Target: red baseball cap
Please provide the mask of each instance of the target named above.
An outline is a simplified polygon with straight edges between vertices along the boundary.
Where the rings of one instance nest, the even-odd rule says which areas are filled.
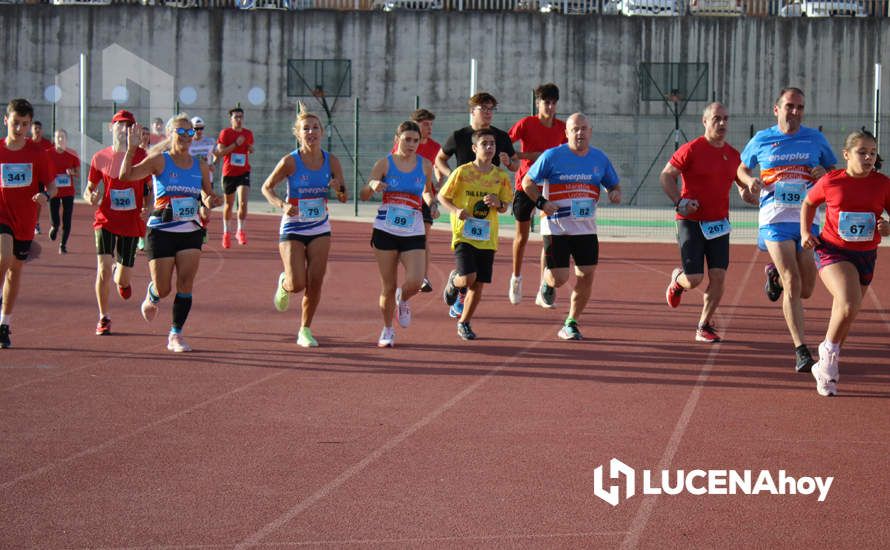
[[[130,124],[135,124],[136,122],[134,115],[130,112],[126,110],[121,110],[113,115],[111,122],[124,122]]]

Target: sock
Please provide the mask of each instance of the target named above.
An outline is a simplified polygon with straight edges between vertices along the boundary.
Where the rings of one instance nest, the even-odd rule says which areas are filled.
[[[156,292],[153,281],[149,283],[147,290],[147,296],[152,303],[155,304],[159,303],[160,298]]]
[[[237,230],[239,231],[243,231],[243,229],[246,225],[246,220],[243,220],[239,218],[237,221]]]
[[[0,314],[0,325],[11,325],[12,318],[12,314]]]
[[[100,323],[103,319],[108,319],[110,322],[110,316],[100,312],[99,315],[99,319]]]
[[[229,233],[228,225],[228,221],[224,219],[223,222],[223,233]]]
[[[566,326],[568,326],[573,323],[577,324],[575,319],[571,317],[567,317],[564,324]]]
[[[172,310],[172,316],[173,320],[171,332],[181,332],[182,329],[185,323],[192,304],[192,294],[177,293],[174,300]]]

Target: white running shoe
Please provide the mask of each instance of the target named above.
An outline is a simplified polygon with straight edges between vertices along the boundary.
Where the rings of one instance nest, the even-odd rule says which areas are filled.
[[[837,382],[839,378],[838,359],[838,354],[834,352],[823,342],[819,347],[819,360],[811,369],[811,373],[816,381],[817,391],[821,396],[832,396],[837,395]]]
[[[273,299],[273,303],[277,311],[282,312],[286,311],[289,306],[289,293],[284,289],[283,285],[286,278],[286,272],[281,272],[279,277],[277,289]]]
[[[146,297],[141,305],[141,312],[143,317],[147,322],[151,322],[155,317],[158,311],[158,306],[155,304],[146,296]]]
[[[520,304],[522,297],[522,276],[515,276],[511,274],[510,285],[508,294],[509,300],[511,304],[516,305]]]
[[[411,321],[411,314],[410,307],[407,301],[401,301],[402,292],[402,288],[396,288],[395,295],[399,325],[403,328],[409,328]]]
[[[192,351],[192,349],[179,333],[174,333],[170,332],[168,336],[168,340],[167,349],[175,353],[188,352]]]
[[[395,332],[393,327],[383,327],[377,346],[381,348],[394,347]]]

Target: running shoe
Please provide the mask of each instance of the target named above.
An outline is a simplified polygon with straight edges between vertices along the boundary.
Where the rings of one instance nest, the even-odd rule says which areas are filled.
[[[449,311],[449,316],[452,318],[461,318],[464,309],[466,294],[464,293],[460,293],[458,300],[454,304],[450,306]]]
[[[775,302],[779,299],[783,290],[780,274],[774,264],[770,263],[765,266],[764,271],[766,276],[766,280],[764,290],[769,300]]]
[[[453,281],[458,274],[456,269],[450,272],[447,282],[443,291],[443,298],[446,305],[450,306],[454,304],[457,300],[459,289],[453,285]]]
[[[430,281],[427,277],[424,277],[424,278],[420,287],[420,292],[425,293],[429,293],[433,291],[433,288]]]
[[[570,320],[565,323],[558,333],[558,338],[565,340],[581,340],[582,336],[577,326],[576,321]]]
[[[476,339],[476,335],[473,331],[471,327],[469,322],[457,322],[457,333],[459,337],[463,340],[472,340]]]
[[[283,285],[286,278],[285,272],[281,272],[279,277],[277,289],[273,299],[273,303],[277,311],[282,312],[286,311],[289,307],[289,303],[290,293],[285,290]]]
[[[39,235],[43,232],[41,232],[41,227],[39,223],[37,223],[35,227],[35,234]]]
[[[393,327],[384,327],[381,332],[378,342],[377,346],[380,348],[390,348],[394,347],[395,332]]]
[[[11,343],[10,336],[11,332],[8,324],[0,325],[0,349],[6,349],[11,347]]]
[[[298,346],[303,347],[318,347],[318,343],[313,336],[310,327],[302,327],[298,333],[298,337],[296,342]]]
[[[175,333],[171,332],[168,336],[168,340],[167,349],[175,353],[189,352],[193,350],[184,339],[180,333]]]
[[[796,359],[795,370],[799,373],[804,373],[811,372],[812,366],[816,363],[806,345],[801,345],[795,349]],[[821,347],[820,352],[821,354]]]
[[[511,274],[510,283],[508,294],[508,297],[511,304],[516,305],[520,304],[522,297],[522,276],[515,276]]]
[[[399,325],[403,328],[408,328],[411,323],[411,313],[409,303],[401,300],[402,293],[402,289],[397,287],[395,295]]]
[[[96,335],[100,336],[109,335],[111,334],[111,320],[106,317],[102,317],[97,324],[96,329]]]
[[[723,341],[712,324],[706,323],[698,326],[696,333],[695,340],[700,342],[715,343]]]
[[[546,309],[555,309],[555,288],[549,285],[545,282],[542,282],[535,300],[536,305]]]
[[[60,244],[59,249],[59,254],[63,254],[62,255],[69,253],[65,244]]]
[[[238,230],[236,233],[236,237],[237,241],[240,245],[247,245],[247,240],[246,233],[242,230]]]
[[[49,236],[52,241],[55,241],[57,237],[58,232],[58,228],[55,226],[51,226],[51,228],[49,232]]]
[[[132,289],[130,285],[124,286],[118,285],[117,287],[119,294],[122,298],[122,299],[127,300],[131,297],[132,293]]]
[[[670,282],[666,290],[666,300],[669,307],[676,308],[680,305],[682,294],[684,290],[682,286],[680,286],[677,280],[679,275],[683,273],[682,268],[675,268],[672,273]]]
[[[147,295],[141,305],[141,312],[143,317],[147,322],[151,322],[155,317],[158,311],[158,306],[151,301]]]
[[[824,342],[819,345],[818,351],[819,353],[819,359],[818,364],[822,366],[822,372],[828,377],[829,385],[832,390],[831,395],[836,395],[837,391],[836,385],[840,378],[838,360],[839,352],[834,351]]]
[[[230,233],[226,232],[224,232],[222,236],[222,247],[227,249],[231,247],[231,237]]]
[[[137,244],[137,249],[141,251],[144,250],[145,246],[145,241],[144,237],[139,237]]]

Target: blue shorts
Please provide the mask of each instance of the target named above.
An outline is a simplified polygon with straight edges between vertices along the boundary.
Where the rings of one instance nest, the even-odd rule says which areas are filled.
[[[758,238],[758,248],[763,251],[767,251],[766,241],[779,242],[793,240],[796,246],[796,251],[802,250],[800,231],[800,224],[796,222],[781,222],[777,223],[767,224],[759,227]],[[814,236],[819,234],[819,227],[816,223],[811,226],[811,232]]]

